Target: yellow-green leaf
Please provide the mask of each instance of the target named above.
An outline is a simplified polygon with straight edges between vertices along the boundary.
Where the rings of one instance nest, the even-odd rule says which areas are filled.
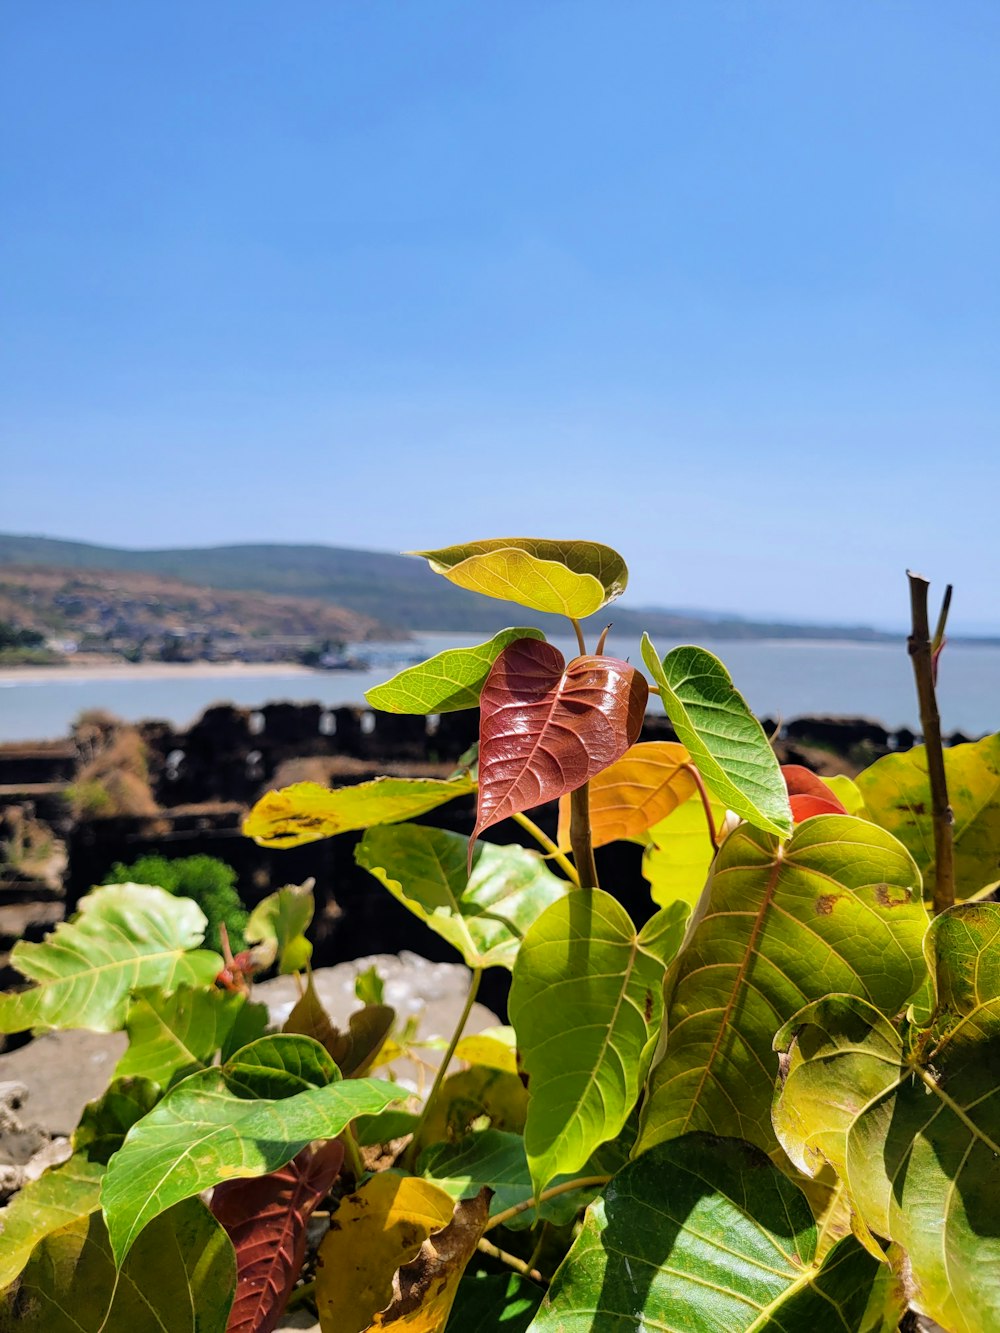
[[[514,1029],[508,1026],[496,1026],[463,1037],[459,1042],[455,1052],[456,1057],[472,1065],[479,1065],[513,1074],[517,1074],[516,1041]]]
[[[689,767],[690,755],[684,746],[673,742],[640,742],[630,747],[622,757],[589,781],[589,804],[593,847],[598,847],[614,841],[640,838],[654,825],[666,818],[697,789]],[[558,842],[561,851],[570,851],[570,796],[560,798],[559,811]]]
[[[695,793],[664,820],[648,830],[648,844],[643,854],[642,874],[649,882],[652,899],[661,907],[678,900],[694,906],[703,891],[714,854],[708,823],[700,794]],[[710,806],[716,830],[720,830],[727,810],[719,801],[710,800]]]
[[[528,538],[504,538],[462,544],[435,550],[411,552],[426,558],[432,569],[462,587],[541,612],[560,614],[576,619],[585,618],[622,594],[627,584],[627,568],[620,555],[609,547],[588,541],[557,541]]]
[[[412,819],[458,797],[470,794],[476,790],[476,782],[466,774],[449,780],[385,777],[332,790],[307,781],[268,793],[257,802],[244,822],[243,831],[261,846],[292,847],[333,836],[343,832]]]
[[[252,911],[244,932],[245,939],[262,965],[269,966],[277,960],[279,973],[285,974],[297,972],[305,968],[312,954],[312,945],[304,935],[314,915],[314,899],[310,882],[300,885],[287,885],[264,898]]]
[[[482,686],[495,660],[509,643],[525,638],[544,639],[543,632],[533,628],[509,628],[501,631],[488,642],[471,647],[445,650],[424,662],[404,669],[388,681],[367,691],[364,696],[371,706],[390,713],[419,714],[441,713],[478,707]]]

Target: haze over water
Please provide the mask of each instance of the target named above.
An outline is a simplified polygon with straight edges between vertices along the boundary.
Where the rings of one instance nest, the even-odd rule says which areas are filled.
[[[105,675],[93,669],[54,669],[29,681],[0,675],[0,741],[56,738],[67,734],[74,718],[86,708],[104,708],[129,721],[156,718],[186,727],[212,704],[226,702],[253,707],[274,701],[317,701],[330,707],[364,703],[364,691],[388,678],[407,661],[421,660],[450,646],[469,646],[484,637],[428,632],[405,644],[362,644],[355,647],[356,654],[377,660],[370,670],[358,672],[276,672],[218,677],[194,664],[172,677]],[[715,643],[705,640],[703,645],[720,656],[753,709],[760,715],[787,721],[801,715],[868,715],[894,729],[905,725],[919,731],[912,673],[904,644],[817,643],[812,641],[730,641]],[[939,694],[944,731],[980,735],[1000,727],[1000,647],[949,644],[941,661]],[[613,641],[608,650],[639,664],[638,644]],[[553,640],[568,657],[577,652],[572,640]],[[656,644],[662,653],[674,645]],[[660,705],[652,698],[651,712]]]

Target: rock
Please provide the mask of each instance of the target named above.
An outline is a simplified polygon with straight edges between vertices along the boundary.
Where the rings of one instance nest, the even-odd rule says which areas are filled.
[[[104,1034],[81,1030],[46,1033],[16,1050],[0,1056],[0,1081],[13,1080],[29,1089],[31,1117],[47,1136],[69,1136],[76,1127],[85,1104],[103,1093],[127,1044],[125,1033]]]
[[[19,1190],[29,1181],[38,1179],[48,1167],[56,1165],[68,1158],[71,1153],[70,1143],[63,1137],[52,1139],[42,1126],[25,1119],[22,1109],[30,1094],[27,1087],[19,1081],[0,1082],[0,1203],[4,1201]]]

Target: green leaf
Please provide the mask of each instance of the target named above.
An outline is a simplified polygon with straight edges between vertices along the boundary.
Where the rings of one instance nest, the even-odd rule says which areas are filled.
[[[533,628],[509,628],[501,631],[486,643],[467,648],[445,650],[422,663],[405,669],[383,684],[366,691],[365,698],[371,706],[390,713],[419,714],[442,713],[478,707],[481,689],[494,661],[509,643],[523,638],[544,639],[543,632]]]
[[[769,1114],[777,1061],[771,1049],[774,1032],[807,1002],[833,992],[858,994],[886,1013],[897,1013],[919,986],[925,973],[920,944],[927,925],[916,868],[905,849],[885,831],[848,815],[821,815],[803,822],[787,844],[743,823],[722,844],[684,948],[666,977],[664,1029],[645,1104],[639,1151],[696,1129],[743,1138],[771,1152],[776,1144]]]
[[[452,779],[408,778],[385,777],[332,790],[311,782],[302,782],[268,793],[257,802],[244,822],[243,832],[262,846],[291,847],[326,838],[344,832],[411,819],[476,790],[476,783],[466,772]]]
[[[528,931],[515,966],[509,1008],[530,1090],[525,1142],[536,1196],[556,1175],[577,1173],[599,1144],[618,1135],[637,1100],[653,1052],[662,1014],[662,985],[665,965],[681,943],[687,912],[682,904],[658,913],[639,933],[620,904],[606,892],[580,889],[548,908]]]
[[[642,873],[649,883],[652,898],[660,907],[679,900],[694,906],[702,893],[714,855],[707,818],[700,795],[696,793],[648,832],[649,842],[643,854]],[[720,829],[725,818],[726,807],[715,801],[709,801],[716,829]]]
[[[220,955],[195,948],[202,941],[207,921],[200,909],[192,902],[155,887],[121,884],[97,888],[81,900],[76,916],[62,924],[42,943],[18,942],[10,959],[23,976],[37,983],[29,989],[0,996],[0,1032],[12,1033],[32,1028],[85,1028],[106,1033],[124,1026],[130,992],[139,987],[156,986],[168,991],[182,984],[210,985],[223,965]]]
[[[167,1086],[178,1077],[208,1064],[225,1043],[246,1000],[246,994],[213,989],[184,986],[167,995],[159,987],[146,987],[135,992],[130,1003],[125,1025],[129,1035],[129,1046],[115,1069],[115,1077],[139,1075]]]
[[[309,885],[287,885],[264,898],[252,911],[244,933],[247,943],[256,946],[255,952],[262,952],[269,966],[277,958],[279,974],[296,973],[304,968],[311,958],[312,945],[305,937],[305,933],[313,918],[315,901]]]
[[[156,1329],[162,1333],[225,1333],[236,1284],[236,1257],[227,1234],[198,1199],[189,1199],[149,1226],[117,1275],[105,1225],[99,1212],[78,1220],[47,1237],[36,1248],[20,1280],[0,1308],[0,1333],[79,1333],[92,1330],[102,1333],[142,1333]]]
[[[820,1263],[815,1262],[816,1228],[805,1197],[765,1156],[738,1141],[691,1135],[655,1149],[617,1175],[587,1213],[582,1230],[557,1274],[532,1327],[532,1333],[624,1333],[652,1329],[738,1333],[804,1333],[809,1330],[849,1333],[895,1328],[895,1323],[871,1323],[866,1313],[873,1305],[886,1309],[887,1270],[851,1237],[840,1242]],[[905,1298],[896,1293],[896,1321],[905,1307]]]
[[[382,1005],[384,1001],[384,982],[374,964],[367,969],[357,974],[354,987],[356,997],[365,1005]]]
[[[158,1087],[141,1078],[114,1081],[100,1099],[87,1105],[73,1138],[74,1156],[26,1184],[1,1215],[3,1243],[0,1247],[0,1291],[8,1287],[28,1262],[36,1245],[49,1235],[95,1212],[100,1206],[100,1187],[107,1161],[122,1143],[127,1130],[154,1105],[159,1095]]]
[[[996,1209],[1000,1191],[1000,904],[959,904],[934,920],[924,942],[934,981],[935,1007],[930,1027],[901,1036],[881,1014],[852,997],[834,995],[797,1013],[774,1041],[784,1053],[782,1083],[775,1104],[775,1126],[788,1155],[809,1172],[828,1160],[843,1180],[855,1208],[871,1232],[897,1243],[907,1252],[914,1307],[956,1333],[977,1333],[1000,1326],[1000,1235]]]
[[[427,559],[431,568],[461,587],[535,610],[582,619],[621,595],[627,585],[627,568],[621,556],[609,547],[588,541],[556,541],[528,538],[503,538],[451,546],[435,550],[409,552]]]
[[[785,837],[792,831],[792,820],[787,789],[776,758],[761,727],[718,658],[703,648],[688,646],[675,648],[661,661],[648,635],[642,637],[642,657],[660,690],[662,703],[680,741],[685,745],[708,787],[728,808],[757,827]]]
[[[544,1293],[541,1287],[518,1274],[502,1275],[477,1274],[464,1276],[459,1285],[447,1326],[447,1333],[526,1333]]]
[[[968,898],[1000,877],[1000,733],[972,743],[945,748],[944,757],[949,800],[954,818],[953,833],[956,891],[959,898]],[[895,835],[908,848],[922,872],[929,895],[934,885],[935,871],[932,803],[924,745],[904,753],[885,756],[859,775],[857,781],[869,818]]]
[[[262,1039],[245,1048],[224,1065],[197,1072],[175,1086],[151,1112],[130,1131],[121,1150],[111,1160],[102,1190],[102,1201],[116,1258],[121,1262],[144,1227],[168,1207],[226,1179],[264,1175],[284,1165],[313,1139],[336,1137],[357,1115],[378,1113],[399,1097],[399,1089],[391,1084],[370,1079],[341,1081],[335,1064],[319,1044],[305,1036],[279,1035]]]
[[[385,886],[399,901],[459,951],[470,968],[513,967],[525,931],[546,907],[564,897],[571,885],[548,870],[540,854],[518,847],[480,843],[474,848],[471,878],[467,872],[468,838],[458,834],[416,825],[368,829],[355,851],[355,860]]]

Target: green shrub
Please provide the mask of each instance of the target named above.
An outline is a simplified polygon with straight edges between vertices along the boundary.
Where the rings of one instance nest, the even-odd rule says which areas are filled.
[[[157,855],[142,856],[130,864],[116,863],[104,880],[105,885],[130,882],[158,886],[177,896],[190,898],[202,909],[208,921],[206,940],[209,945],[219,945],[218,924],[225,923],[233,951],[237,952],[244,947],[244,933],[248,919],[248,914],[235,887],[236,873],[229,865],[212,856],[200,854],[187,857],[172,859]]]

